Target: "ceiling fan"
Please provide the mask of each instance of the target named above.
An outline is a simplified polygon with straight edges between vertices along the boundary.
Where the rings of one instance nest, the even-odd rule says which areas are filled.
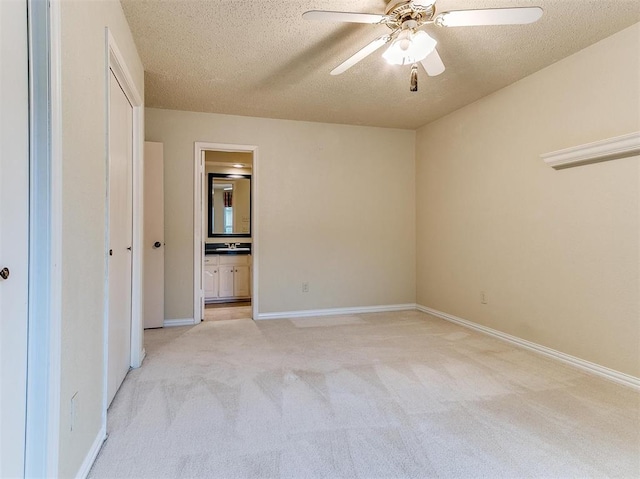
[[[541,7],[522,7],[462,10],[436,13],[435,0],[390,0],[383,14],[377,14],[313,10],[303,13],[303,19],[312,20],[357,23],[384,24],[392,31],[377,38],[343,62],[331,71],[331,75],[341,74],[389,42],[389,47],[382,55],[388,63],[396,65],[412,65],[411,74],[411,91],[417,91],[417,64],[420,63],[429,76],[436,76],[444,72],[445,67],[436,49],[437,41],[421,28],[430,25],[445,27],[527,24],[537,21],[544,14]]]

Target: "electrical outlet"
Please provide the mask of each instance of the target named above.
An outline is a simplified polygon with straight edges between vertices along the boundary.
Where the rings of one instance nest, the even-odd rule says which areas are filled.
[[[480,294],[481,303],[483,304],[487,304],[488,303],[487,294],[483,291],[481,291]]]
[[[78,392],[77,392],[71,397],[70,406],[70,431],[74,430],[76,415],[77,400]]]
[[[304,293],[308,293],[309,291],[309,283],[305,281],[305,282],[302,283],[302,292]]]

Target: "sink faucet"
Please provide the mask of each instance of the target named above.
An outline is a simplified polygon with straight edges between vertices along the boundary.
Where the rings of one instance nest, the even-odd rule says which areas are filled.
[[[231,248],[231,247],[230,243],[224,243],[224,244],[227,248]]]

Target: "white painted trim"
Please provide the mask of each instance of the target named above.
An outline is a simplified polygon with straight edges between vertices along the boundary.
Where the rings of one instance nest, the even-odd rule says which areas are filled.
[[[103,368],[102,366],[103,401],[101,415],[101,427],[106,430],[107,421],[108,397],[108,360],[109,338],[109,309],[110,311],[109,298],[110,291],[109,284],[109,258],[105,250],[104,263],[104,270],[103,287],[104,291],[103,304]],[[105,173],[106,182],[104,196],[105,204],[104,219],[105,225],[104,238],[105,246],[108,250],[110,244],[109,201],[110,176],[109,171],[109,118],[110,96],[109,79],[110,72],[109,63],[109,35],[106,31],[105,52],[106,57],[105,80],[105,161]]]
[[[259,230],[258,226],[259,210],[258,169],[258,146],[252,145],[200,142],[194,142],[194,149],[194,276],[194,317],[196,322],[200,322],[202,315],[202,308],[204,293],[202,289],[202,271],[204,242],[202,200],[197,184],[201,185],[205,174],[203,151],[218,151],[252,153],[251,193],[252,201],[252,211],[251,215],[252,221],[251,230],[252,250],[251,273],[252,283],[251,297],[252,305],[252,315],[254,319],[258,318],[259,304],[259,284],[258,280],[259,254]]]
[[[142,365],[144,344],[144,328],[143,321],[144,317],[143,302],[143,244],[144,222],[143,203],[144,199],[144,172],[143,168],[144,154],[144,103],[134,104],[133,113],[133,202],[133,224],[132,293],[132,314],[131,337],[131,368],[138,368]]]
[[[192,326],[197,324],[201,322],[196,320],[193,318],[186,318],[182,319],[165,319],[162,327],[169,327],[188,326]]]
[[[50,120],[51,133],[50,184],[51,191],[50,256],[51,265],[50,276],[50,309],[49,350],[50,356],[48,401],[49,405],[47,433],[47,477],[58,476],[59,464],[60,416],[61,394],[62,302],[62,260],[63,210],[62,202],[63,188],[63,171],[62,68],[62,39],[61,0],[49,0],[50,30]]]
[[[423,312],[477,331],[494,337],[565,363],[582,370],[636,390],[640,390],[640,378],[635,377],[567,354],[499,331],[437,310],[420,305],[416,305],[416,309]]]
[[[60,10],[59,0],[52,0],[48,3],[28,0],[30,74],[30,204],[35,210],[30,211],[29,336],[26,417],[25,477],[55,477],[58,473],[60,405],[61,311],[62,167],[62,154]]]
[[[353,314],[364,313],[387,312],[395,311],[416,310],[416,303],[401,304],[357,307],[336,308],[309,310],[290,311],[286,312],[262,313],[254,317],[255,319],[262,320],[278,319],[297,318],[323,316],[329,316]]]
[[[109,66],[114,72],[127,97],[134,107],[143,105],[142,97],[137,88],[123,55],[118,47],[116,42],[108,27],[106,27],[107,43],[108,44]]]
[[[555,169],[559,169],[622,158],[639,155],[640,153],[640,132],[636,132],[591,143],[539,155],[547,164]]]
[[[252,318],[257,318],[259,314],[259,270],[260,244],[258,240],[259,236],[259,211],[260,207],[258,199],[259,193],[258,181],[259,175],[258,146],[252,148],[252,167],[251,190],[251,197],[252,201],[251,208],[251,237],[252,241],[251,276]]]
[[[103,444],[107,437],[106,432],[106,427],[103,425],[98,433],[87,454],[76,476],[77,479],[85,479],[88,475],[95,460]],[[57,473],[56,475],[51,477],[57,477]]]
[[[193,241],[193,262],[194,266],[193,289],[193,309],[194,321],[199,322],[202,320],[203,314],[204,290],[203,292],[203,245],[204,241],[203,236],[203,204],[204,200],[203,196],[204,166],[203,147],[197,141],[194,145],[194,187],[193,210],[194,214],[193,221],[193,228],[194,232]],[[165,325],[167,321],[165,318]]]

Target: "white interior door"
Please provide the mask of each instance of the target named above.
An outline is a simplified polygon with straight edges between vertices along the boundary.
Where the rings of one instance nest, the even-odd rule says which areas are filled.
[[[131,361],[132,263],[132,239],[133,218],[132,195],[133,151],[133,108],[119,84],[114,74],[110,71],[109,134],[109,263],[108,267],[109,287],[108,344],[107,404],[110,404],[130,367]]]
[[[158,328],[164,326],[164,203],[163,180],[163,144],[155,142],[145,142],[144,151],[144,237],[143,241],[144,253],[144,328]]]
[[[25,0],[0,0],[0,339],[0,477],[24,477],[27,350],[28,254],[29,135],[28,112],[29,105],[28,82],[27,9]]]

